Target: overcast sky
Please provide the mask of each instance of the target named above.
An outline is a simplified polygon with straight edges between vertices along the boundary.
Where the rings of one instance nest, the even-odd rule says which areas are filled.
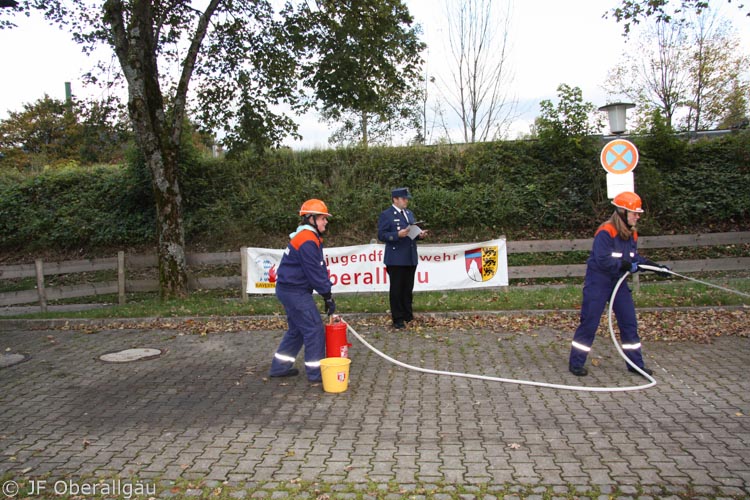
[[[512,86],[519,103],[520,116],[513,127],[513,132],[527,132],[539,112],[538,103],[544,99],[556,99],[556,88],[562,83],[582,89],[584,99],[597,105],[604,105],[606,96],[599,87],[605,79],[608,70],[620,56],[627,40],[622,35],[622,26],[611,19],[606,20],[601,17],[610,8],[617,5],[619,1],[607,0],[515,0],[511,2],[510,45],[510,67],[514,74]],[[422,24],[429,47],[428,66],[437,69],[446,56],[448,20],[444,5],[445,0],[410,0],[406,2],[416,20]]]
[[[581,88],[584,100],[599,106],[607,103],[607,97],[601,88],[609,69],[618,63],[628,40],[622,36],[622,27],[612,19],[602,19],[603,13],[621,2],[613,0],[513,0],[511,19],[511,62],[515,76],[512,93],[518,98],[520,115],[512,129],[510,136],[529,131],[529,126],[539,113],[538,102],[544,99],[556,100],[556,87],[562,83]],[[0,118],[6,118],[8,110],[19,111],[24,103],[31,103],[47,94],[52,98],[65,99],[65,82],[71,82],[74,94],[82,97],[88,95],[82,85],[80,75],[91,67],[92,61],[81,54],[80,47],[70,40],[69,34],[41,21],[18,17],[19,28],[0,31]],[[447,19],[444,9],[444,0],[406,0],[407,5],[424,32],[424,39],[429,47],[426,57],[429,72],[436,72],[444,59],[447,46]],[[288,142],[295,148],[327,147],[328,130],[318,122],[315,114],[300,119],[302,142]],[[745,47],[750,47],[750,22],[735,5],[720,1],[715,3],[731,19],[745,42]]]

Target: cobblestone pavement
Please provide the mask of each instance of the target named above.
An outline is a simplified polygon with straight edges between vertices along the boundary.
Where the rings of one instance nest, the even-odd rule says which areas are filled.
[[[0,476],[99,477],[134,477],[173,480],[202,478],[222,482],[304,481],[397,483],[514,484],[590,487],[666,485],[720,496],[749,497],[750,487],[750,339],[722,336],[710,344],[655,342],[645,346],[645,356],[659,384],[636,392],[579,392],[417,373],[389,363],[352,338],[350,382],[347,392],[331,395],[302,377],[267,379],[270,359],[281,337],[282,331],[249,331],[198,336],[167,330],[94,330],[80,331],[11,329],[0,332],[2,351],[31,355],[27,361],[0,370]],[[574,385],[620,386],[644,384],[644,379],[628,372],[608,338],[598,338],[594,348],[600,366],[590,367],[590,376],[579,380],[566,371],[570,332],[543,328],[524,335],[473,331],[394,331],[353,325],[373,346],[406,363],[434,369]],[[135,347],[163,349],[162,357],[130,363],[105,363],[98,359],[102,354]]]

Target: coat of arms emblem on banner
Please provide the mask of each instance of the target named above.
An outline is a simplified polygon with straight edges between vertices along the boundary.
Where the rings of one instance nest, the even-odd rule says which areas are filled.
[[[465,251],[465,265],[467,274],[472,281],[481,282],[488,281],[494,277],[498,268],[498,246],[486,246]]]

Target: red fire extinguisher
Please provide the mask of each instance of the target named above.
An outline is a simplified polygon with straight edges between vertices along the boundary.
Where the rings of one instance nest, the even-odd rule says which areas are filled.
[[[348,358],[349,348],[352,344],[348,343],[347,334],[347,324],[337,315],[332,315],[329,322],[325,327],[326,339],[326,357],[335,357]]]

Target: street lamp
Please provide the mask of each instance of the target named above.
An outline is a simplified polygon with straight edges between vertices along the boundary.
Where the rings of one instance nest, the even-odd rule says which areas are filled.
[[[616,135],[624,133],[626,129],[626,110],[635,107],[635,104],[629,103],[612,103],[598,108],[599,111],[607,111],[608,115],[611,134]]]

